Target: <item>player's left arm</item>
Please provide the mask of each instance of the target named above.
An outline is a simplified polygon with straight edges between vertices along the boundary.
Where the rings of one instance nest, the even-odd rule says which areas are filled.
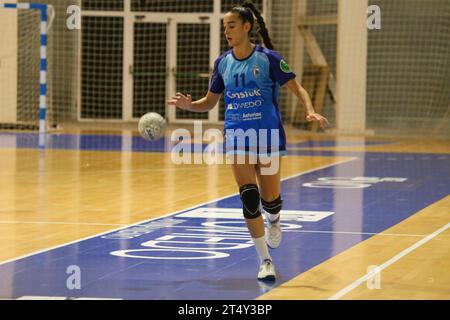
[[[313,107],[310,97],[308,93],[295,79],[290,79],[286,84],[288,88],[299,100],[306,109],[307,113],[306,120],[309,121],[319,121],[321,128],[325,128],[325,126],[329,124],[328,120],[320,114],[316,113]]]

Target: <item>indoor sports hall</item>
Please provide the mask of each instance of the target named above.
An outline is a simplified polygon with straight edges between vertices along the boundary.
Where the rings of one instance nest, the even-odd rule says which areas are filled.
[[[223,132],[226,112],[233,108],[221,99],[214,109],[202,113],[186,111],[167,104],[167,100],[179,91],[199,100],[207,93],[217,58],[231,49],[224,34],[224,17],[241,0],[62,0],[28,1],[0,0],[0,243],[0,299],[247,300],[450,300],[450,4],[449,0],[252,0],[264,19],[275,49],[283,56],[310,97],[316,111],[328,119],[329,125],[323,129],[315,122],[307,122],[304,105],[282,85],[279,91],[278,107],[286,133],[287,156],[282,158],[280,169],[282,205],[280,222],[283,238],[279,248],[268,250],[276,266],[276,281],[258,281],[258,256],[244,220],[242,199],[225,154]],[[138,120],[151,111],[164,117],[163,137],[149,142],[138,131]],[[252,43],[263,46],[257,24],[250,35]],[[262,71],[255,67],[253,74],[256,78]],[[259,106],[247,106],[252,113]]]

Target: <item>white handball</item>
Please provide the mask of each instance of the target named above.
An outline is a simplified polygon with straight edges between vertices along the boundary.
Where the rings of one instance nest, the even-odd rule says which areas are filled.
[[[150,141],[155,141],[161,138],[164,134],[166,123],[165,119],[159,114],[154,112],[150,112],[143,115],[140,119],[138,125],[138,129],[140,134],[145,140]]]

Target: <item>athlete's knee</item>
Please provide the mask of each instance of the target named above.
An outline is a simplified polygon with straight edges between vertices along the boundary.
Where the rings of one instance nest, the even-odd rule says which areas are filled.
[[[253,219],[257,218],[262,214],[259,208],[260,200],[260,196],[258,186],[254,184],[247,184],[240,187],[240,197],[242,201],[243,205],[243,214],[246,219]]]
[[[265,201],[265,200],[261,198],[261,202],[263,209],[267,212],[271,214],[277,214],[281,211],[282,207],[282,202],[281,195],[279,195],[278,198],[275,199],[271,201]]]

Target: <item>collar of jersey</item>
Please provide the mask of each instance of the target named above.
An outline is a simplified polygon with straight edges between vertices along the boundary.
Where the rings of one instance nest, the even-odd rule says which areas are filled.
[[[239,61],[243,61],[247,60],[252,57],[252,56],[256,50],[258,45],[256,43],[252,51],[246,58],[242,59],[237,58],[235,55],[233,50],[231,50],[232,55],[235,60]]]

